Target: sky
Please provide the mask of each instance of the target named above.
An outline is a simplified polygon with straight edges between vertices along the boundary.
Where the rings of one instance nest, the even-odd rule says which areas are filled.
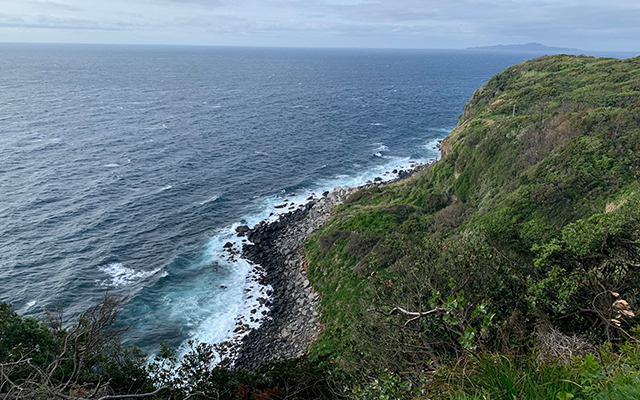
[[[106,43],[247,46],[408,48],[452,49],[479,46],[536,42],[551,46],[610,51],[640,51],[640,0],[367,0],[0,0],[0,42]]]

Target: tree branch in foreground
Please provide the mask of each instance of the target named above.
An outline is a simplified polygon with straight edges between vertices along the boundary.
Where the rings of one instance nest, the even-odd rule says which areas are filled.
[[[397,312],[402,314],[407,315],[412,317],[405,322],[404,326],[406,326],[411,322],[416,320],[433,314],[440,313],[446,313],[450,312],[445,308],[439,307],[428,311],[422,312],[414,312],[406,310],[404,308],[396,306],[396,307],[389,311],[385,311],[377,309],[369,309],[366,311],[380,313],[386,316],[390,316]]]
[[[129,399],[133,399],[151,397],[156,395],[161,392],[165,390],[171,390],[171,387],[167,386],[164,386],[152,392],[140,394],[113,395],[104,396],[96,400],[108,400]],[[57,394],[60,398],[79,400],[88,400],[88,399],[69,396],[62,394]]]

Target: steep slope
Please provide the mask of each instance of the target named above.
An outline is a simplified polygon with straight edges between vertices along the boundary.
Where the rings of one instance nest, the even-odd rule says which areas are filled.
[[[590,336],[595,341],[624,339],[636,321],[633,314],[622,315],[612,304],[621,298],[633,308],[638,306],[640,214],[640,58],[622,60],[564,56],[546,56],[508,68],[475,92],[463,111],[458,126],[442,144],[443,158],[433,168],[397,185],[360,190],[338,209],[334,218],[305,244],[311,280],[322,299],[321,308],[325,331],[312,350],[312,357],[330,360],[346,371],[371,370],[383,365],[400,372],[430,369],[468,349],[478,348],[523,353],[540,346],[533,332],[556,330]]]

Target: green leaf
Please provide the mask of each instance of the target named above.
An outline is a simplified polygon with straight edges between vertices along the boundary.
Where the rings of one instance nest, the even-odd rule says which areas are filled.
[[[574,398],[575,396],[572,394],[564,391],[560,391],[562,392],[557,393],[556,398],[559,400],[570,400]]]
[[[492,321],[495,316],[495,313],[490,313],[486,315],[485,315],[482,326],[483,329],[487,328]]]
[[[486,305],[483,303],[479,304],[478,304],[475,309],[472,313],[472,318],[474,318],[482,314],[486,314]]]

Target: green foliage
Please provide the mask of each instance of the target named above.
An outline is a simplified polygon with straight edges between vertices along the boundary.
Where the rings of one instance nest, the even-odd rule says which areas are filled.
[[[5,392],[13,393],[19,388],[22,397],[29,398],[35,393],[50,397],[72,392],[81,397],[92,391],[96,394],[102,390],[133,393],[146,391],[152,388],[152,381],[146,370],[145,363],[146,356],[138,349],[131,347],[122,347],[118,339],[119,330],[113,326],[121,300],[107,295],[102,302],[83,313],[76,324],[67,329],[62,328],[61,313],[49,312],[48,324],[32,317],[23,317],[17,314],[9,304],[0,302],[0,369],[2,373],[0,381],[0,393]],[[102,384],[108,382],[107,387]]]
[[[425,385],[429,393],[435,398],[444,398],[460,400],[477,399],[516,399],[539,400],[554,399],[561,400],[568,399],[595,400],[614,399],[619,400],[636,398],[640,384],[640,368],[637,356],[629,354],[616,355],[611,349],[604,349],[598,355],[588,354],[583,357],[577,357],[564,364],[559,364],[554,361],[541,361],[534,357],[523,357],[519,358],[497,354],[478,354],[469,358],[465,364],[439,370]],[[639,345],[629,343],[624,346],[637,352]]]
[[[36,319],[31,317],[22,317],[14,311],[12,305],[4,302],[0,302],[0,363],[6,363],[18,361],[22,357],[28,354],[34,361],[38,365],[43,365],[50,361],[52,356],[52,351],[55,347],[56,338],[53,332],[46,326]]]
[[[461,173],[459,177],[453,182],[454,189],[459,200],[466,203],[469,197],[470,184],[469,179],[469,175],[466,171]]]
[[[385,371],[364,386],[358,385],[354,388],[353,392],[349,398],[353,400],[405,400],[413,398],[415,394],[419,394],[419,389],[414,390],[410,382],[402,379],[399,375]]]
[[[390,372],[419,374],[472,351],[503,351],[520,355],[531,352],[536,342],[533,330],[539,321],[550,321],[564,332],[585,335],[597,343],[607,340],[623,341],[638,321],[612,308],[615,292],[635,310],[640,306],[637,250],[640,209],[638,201],[640,169],[640,58],[621,60],[551,55],[510,67],[477,91],[465,107],[458,126],[446,140],[448,154],[430,169],[402,183],[359,191],[337,210],[335,216],[305,243],[310,279],[322,297],[322,321],[326,329],[312,349],[311,357],[333,357],[335,369],[366,375],[384,362]],[[397,306],[417,314],[441,306],[449,311],[412,320],[398,312],[386,315]],[[484,317],[473,313],[484,306],[490,323],[483,327]],[[457,307],[450,307],[460,292],[465,300]]]
[[[371,213],[367,214],[360,214],[351,219],[348,223],[343,226],[345,230],[363,231],[370,232],[384,232],[394,227],[396,222],[394,217],[390,215],[382,213]]]
[[[471,361],[470,365],[466,366],[466,377],[460,382],[451,382],[469,394],[482,395],[488,398],[505,399],[554,399],[569,395],[579,387],[569,379],[568,368],[554,363],[542,363],[535,360],[519,360],[512,357],[500,355],[483,354]],[[448,376],[444,379],[462,378],[456,370],[453,376]]]
[[[292,398],[325,400],[346,398],[349,392],[350,377],[337,374],[330,364],[317,359],[311,361],[306,355],[296,359],[275,361],[262,366],[259,372],[268,379],[271,387],[277,388],[278,398]]]
[[[578,329],[585,331],[594,326],[594,321],[611,328],[607,323],[614,319],[627,319],[627,323],[634,323],[633,318],[616,316],[618,311],[611,306],[619,295],[635,309],[639,305],[638,286],[640,279],[640,255],[639,251],[640,227],[640,210],[637,198],[632,196],[627,203],[614,212],[594,215],[567,225],[563,228],[559,237],[541,245],[534,245],[536,274],[530,278],[529,299],[533,306],[545,311],[555,320],[568,322],[559,324],[565,331]],[[569,320],[560,317],[573,314]]]
[[[212,398],[227,400],[239,399],[241,393],[245,396],[265,390],[269,388],[268,380],[263,376],[245,371],[234,371],[230,369],[222,347],[208,344],[189,341],[189,349],[183,357],[178,358],[174,350],[164,345],[161,350],[147,366],[148,374],[154,377],[155,385],[172,387],[172,398],[182,399],[193,393],[200,393]],[[215,361],[221,361],[214,365]]]

